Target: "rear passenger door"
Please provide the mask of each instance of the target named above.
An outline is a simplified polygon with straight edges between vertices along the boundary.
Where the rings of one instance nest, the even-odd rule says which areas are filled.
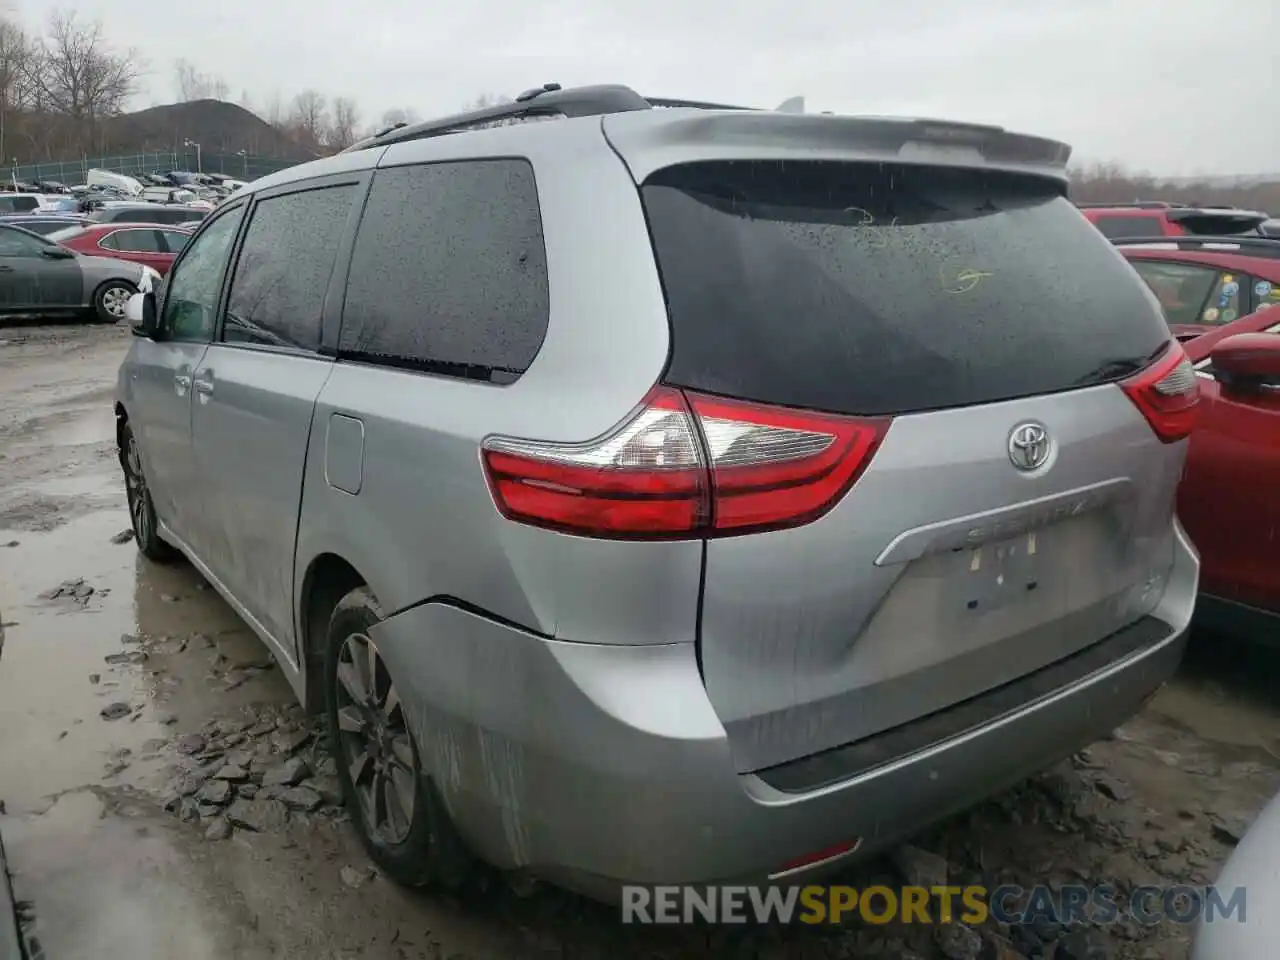
[[[296,184],[257,195],[238,252],[218,335],[193,376],[192,442],[207,509],[193,548],[233,596],[242,614],[293,660],[292,574],[302,479],[315,400],[330,372],[332,360],[319,354],[328,291],[342,240],[353,227],[367,179],[360,173]]]

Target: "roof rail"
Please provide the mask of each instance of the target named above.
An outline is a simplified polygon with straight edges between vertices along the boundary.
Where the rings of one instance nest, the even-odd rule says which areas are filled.
[[[1152,201],[1137,200],[1125,202],[1078,202],[1074,204],[1081,209],[1121,208],[1138,209],[1169,209],[1186,206],[1185,204],[1162,201]]]
[[[564,89],[559,84],[549,83],[523,92],[511,102],[408,125],[401,124],[381,131],[339,152],[346,153],[395,143],[532,120],[582,117],[660,108],[687,108],[729,110],[752,109],[691,100],[647,98],[625,85],[596,85]]]
[[[652,107],[659,108],[686,108],[720,110],[749,110],[755,108],[691,100],[646,97]]]
[[[1154,249],[1200,250],[1209,253],[1234,253],[1268,259],[1280,259],[1280,239],[1254,235],[1184,235],[1180,236],[1163,236],[1120,238],[1114,238],[1110,241],[1117,247],[1142,247]]]

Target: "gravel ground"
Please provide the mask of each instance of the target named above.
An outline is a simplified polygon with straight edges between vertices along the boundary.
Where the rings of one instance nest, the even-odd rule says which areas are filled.
[[[346,823],[324,738],[298,708],[269,654],[189,566],[155,567],[136,556],[114,457],[110,400],[116,367],[130,340],[122,328],[0,326],[0,800],[0,821],[26,925],[55,960],[322,958],[861,958],[984,960],[1185,957],[1189,931],[1171,923],[1063,927],[1047,920],[1012,928],[849,923],[825,927],[642,927],[620,925],[617,911],[546,888],[519,895],[496,882],[463,897],[430,896],[396,888],[371,870]],[[855,865],[839,882],[1018,885],[1113,884],[1123,893],[1143,884],[1209,884],[1252,817],[1280,785],[1280,687],[1274,683],[1279,657],[1198,635],[1183,671],[1139,717],[1067,762],[928,831],[893,856]]]

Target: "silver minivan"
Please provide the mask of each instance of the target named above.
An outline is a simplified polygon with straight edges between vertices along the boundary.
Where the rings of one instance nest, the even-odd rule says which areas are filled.
[[[1197,380],[1145,285],[1065,197],[1067,146],[994,128],[936,121],[801,115],[649,100],[624,87],[550,87],[496,108],[386,131],[346,152],[261,179],[214,211],[179,257],[163,288],[131,302],[137,337],[120,371],[116,407],[120,451],[139,548],[153,560],[182,552],[273,649],[302,702],[328,719],[352,816],[378,866],[402,883],[452,882],[473,858],[607,898],[622,884],[797,878],[882,847],[1073,752],[1136,712],[1178,665],[1194,603],[1199,560],[1174,517],[1174,497],[1197,404]]]

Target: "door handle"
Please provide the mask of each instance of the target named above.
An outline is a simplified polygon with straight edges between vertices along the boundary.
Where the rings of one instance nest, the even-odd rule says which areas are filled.
[[[184,374],[179,374],[174,377],[175,384],[180,393],[184,392],[190,388],[192,384],[192,377]]]
[[[206,395],[212,394],[214,390],[214,384],[212,380],[200,379],[196,379],[194,382],[195,389],[198,393]]]

